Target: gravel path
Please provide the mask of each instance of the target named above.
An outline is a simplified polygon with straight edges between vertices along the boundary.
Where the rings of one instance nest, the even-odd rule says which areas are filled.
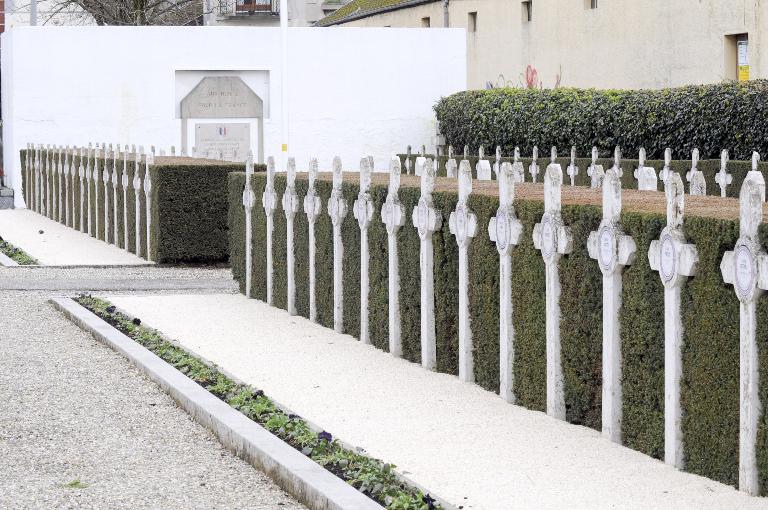
[[[297,509],[304,508],[260,473],[225,450],[210,433],[198,425],[163,392],[124,359],[66,320],[47,303],[50,292],[1,292],[0,297],[0,458],[2,462],[0,481],[0,508],[111,508],[207,508]]]

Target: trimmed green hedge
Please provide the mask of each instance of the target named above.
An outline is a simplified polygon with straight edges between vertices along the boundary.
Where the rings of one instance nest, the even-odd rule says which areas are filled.
[[[151,260],[160,263],[226,263],[229,256],[227,174],[243,170],[243,164],[190,164],[185,159],[183,164],[165,162],[151,166],[152,200]],[[129,185],[124,199],[121,183],[117,192],[118,228],[116,239],[114,231],[114,193],[111,181],[108,186],[108,192],[105,197],[102,176],[105,169],[111,174],[115,160],[100,158],[97,180],[90,183],[91,193],[92,237],[104,238],[104,205],[107,200],[109,217],[109,242],[125,249],[125,219],[123,214],[125,201],[127,216],[128,250],[135,253],[136,235],[135,214],[136,198],[132,183],[136,169],[135,162],[130,160],[125,168],[122,160],[118,160],[118,183],[122,182],[123,172],[127,173]],[[68,226],[80,230],[80,187],[79,176],[70,176],[67,183],[67,196],[63,197],[65,189],[61,187],[62,199],[75,204]],[[146,197],[143,191],[138,195],[141,214],[141,257],[146,258]],[[26,150],[21,150],[22,186],[26,186]],[[79,169],[80,156],[75,154],[72,167]],[[138,166],[143,181],[146,168],[143,162]],[[266,165],[255,165],[255,172],[266,171]],[[57,152],[51,160],[56,164]],[[96,229],[96,218],[98,218],[98,233]],[[58,181],[58,174],[51,175]],[[33,193],[36,183],[32,182]]]
[[[636,154],[640,147],[645,147],[649,158],[662,158],[665,147],[671,147],[678,156],[698,147],[703,158],[719,158],[721,149],[728,149],[734,159],[749,159],[753,150],[768,154],[768,120],[764,113],[768,106],[768,80],[747,81],[654,90],[605,90],[562,88],[547,90],[517,89],[512,88],[464,91],[442,98],[434,107],[441,131],[456,149],[469,145],[474,151],[481,145],[494,149],[499,144],[507,154],[518,144],[523,154],[529,154],[535,144],[548,153],[549,147],[556,146],[563,150],[575,145],[581,155],[589,154],[593,146],[598,146],[606,157],[615,145],[621,146],[627,154]]]
[[[687,470],[735,486],[738,478],[739,336],[738,303],[733,288],[723,283],[719,266],[724,252],[733,248],[738,235],[738,222],[691,216],[685,222],[686,235],[699,249],[698,273],[682,287],[682,319],[684,327],[682,394],[684,451]],[[624,272],[620,323],[622,338],[623,444],[656,458],[663,458],[664,361],[663,290],[658,273],[650,269],[647,254],[651,240],[657,239],[666,221],[662,215],[627,211],[622,214],[622,226],[637,244],[637,258]],[[561,259],[561,335],[567,422],[601,428],[602,342],[602,278],[597,262],[589,258],[586,246],[589,233],[600,225],[601,209],[593,206],[564,205],[561,216],[573,233],[573,252]],[[515,394],[519,404],[531,409],[546,409],[545,276],[541,253],[533,248],[532,231],[544,211],[542,202],[518,199],[514,207],[525,231],[512,256],[513,323],[515,328]],[[485,229],[498,206],[498,198],[472,194],[469,205],[478,216],[479,234],[470,244],[469,289],[477,384],[497,393],[499,382],[498,302],[498,254]],[[447,220],[458,199],[454,193],[434,193],[434,203],[443,215],[443,227],[433,236],[438,371],[456,375],[458,368],[458,251]],[[420,362],[419,239],[410,217],[420,194],[418,188],[402,187],[399,195],[408,219],[398,235],[403,352],[406,360]],[[370,322],[373,345],[387,349],[387,269],[386,232],[381,225],[380,210],[387,193],[386,186],[372,185],[371,193],[376,213],[369,234],[370,266]],[[343,189],[351,211],[343,224],[344,251],[344,324],[347,334],[359,334],[359,229],[351,212],[358,185],[345,181]],[[332,230],[326,209],[332,183],[322,180],[315,183],[324,208],[316,224],[318,323],[332,328],[333,284]],[[244,230],[241,198],[245,174],[233,173],[229,175],[231,254],[234,275],[243,289]],[[259,202],[253,210],[253,297],[265,299],[265,215]],[[305,215],[300,211],[295,232],[297,261],[296,291],[299,315],[308,316],[308,274],[304,255],[309,249]],[[275,306],[285,307],[285,218],[279,205],[275,215]],[[768,494],[768,426],[761,420],[758,445],[759,468],[763,493]],[[761,400],[768,404],[768,349],[760,342]],[[759,339],[768,335],[768,296],[759,302]],[[265,176],[256,175],[252,184],[258,202],[264,189]],[[302,201],[307,188],[307,180],[297,180],[297,191]],[[285,187],[285,177],[276,175],[276,188],[280,196]],[[768,227],[761,227],[762,245],[768,250]]]

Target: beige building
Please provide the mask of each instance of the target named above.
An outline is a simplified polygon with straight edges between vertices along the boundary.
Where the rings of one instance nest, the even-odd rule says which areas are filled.
[[[319,22],[319,26],[440,27],[461,27],[467,30],[468,87],[507,86],[524,86],[531,83],[547,88],[562,86],[608,88],[658,88],[694,84],[714,83],[727,80],[768,77],[768,0],[413,0],[353,0],[348,4]],[[418,51],[414,48],[414,64],[418,64]]]

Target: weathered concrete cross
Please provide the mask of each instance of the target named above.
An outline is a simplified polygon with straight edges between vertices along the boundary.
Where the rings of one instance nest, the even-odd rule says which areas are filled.
[[[79,218],[80,220],[80,231],[85,233],[86,229],[85,217],[84,215],[85,209],[85,187],[84,182],[86,175],[86,168],[84,163],[85,157],[85,149],[81,147],[80,149],[79,172],[80,194],[79,198],[80,212]]]
[[[431,370],[436,369],[436,344],[434,298],[434,257],[432,239],[433,235],[440,227],[442,223],[441,213],[434,207],[432,195],[434,188],[435,171],[432,162],[428,160],[421,178],[421,194],[418,204],[412,212],[412,224],[417,228],[420,240],[420,275],[421,279],[420,292],[420,313],[421,363],[424,368]],[[460,163],[469,169],[469,161],[465,159]]]
[[[360,229],[360,341],[365,344],[370,344],[369,317],[368,303],[369,293],[369,260],[368,229],[374,215],[373,202],[370,195],[371,177],[372,168],[371,157],[363,157],[360,162],[359,181],[360,179],[358,196],[353,205],[353,213]]]
[[[451,178],[455,178],[457,170],[457,163],[453,155],[453,150],[452,146],[448,146],[448,159],[446,163],[446,177]]]
[[[66,225],[71,227],[72,225],[70,218],[70,204],[69,193],[70,165],[70,149],[67,145],[65,149],[63,173],[64,185],[64,220]]]
[[[112,144],[110,144],[108,148],[104,144],[104,166],[102,174],[104,205],[103,209],[104,211],[104,215],[103,219],[104,229],[103,239],[105,242],[109,242],[109,230],[110,226],[109,217],[109,185],[111,176],[107,168],[107,163],[109,160],[112,149]]]
[[[757,430],[761,413],[761,404],[759,394],[759,363],[756,330],[757,320],[756,303],[759,297],[768,287],[768,255],[761,249],[758,232],[763,216],[763,203],[765,199],[765,182],[761,173],[755,169],[747,173],[740,192],[740,236],[733,250],[725,253],[720,266],[725,283],[733,285],[740,304],[740,386],[739,465],[739,489],[753,495],[759,495],[759,484],[756,453]],[[756,158],[753,153],[753,168],[756,167]]]
[[[93,200],[92,202],[91,182],[93,178],[95,170],[92,166],[92,159],[95,166],[94,150],[93,150],[92,143],[89,142],[87,152],[87,161],[85,178],[85,182],[87,197],[86,209],[87,223],[87,233],[92,236],[93,230],[92,206]]]
[[[309,163],[308,176],[309,185],[307,193],[304,199],[304,211],[308,220],[309,248],[309,319],[315,323],[317,320],[316,289],[316,281],[315,260],[316,256],[315,225],[317,219],[321,212],[322,202],[315,189],[315,184],[318,172],[318,162],[316,158],[312,158]]]
[[[152,184],[150,167],[154,165],[154,153],[148,153],[145,158],[145,175],[143,184],[145,197],[146,227],[146,261],[152,261],[151,250],[152,246],[151,239],[151,228],[152,218],[151,205],[152,201],[151,198]]]
[[[636,245],[632,238],[624,234],[620,224],[621,204],[621,183],[617,170],[619,161],[615,161],[615,165],[605,173],[602,192],[603,202],[603,218],[597,231],[591,232],[588,241],[588,249],[590,257],[597,260],[603,276],[603,322],[602,327],[603,339],[602,434],[618,444],[621,440],[622,395],[621,380],[621,344],[619,318],[622,290],[622,273],[625,267],[631,265],[636,255]]]
[[[333,184],[331,196],[328,202],[328,213],[333,226],[333,271],[334,283],[333,287],[334,303],[334,330],[339,333],[343,332],[343,243],[341,231],[342,223],[348,212],[348,206],[343,197],[342,189],[343,179],[341,159],[337,155],[333,161]]]
[[[687,278],[695,275],[698,258],[697,248],[693,245],[687,244],[683,229],[684,201],[684,187],[681,177],[676,173],[671,173],[665,183],[665,191],[667,203],[667,223],[658,240],[652,241],[648,253],[650,267],[659,272],[664,288],[665,310],[664,314],[665,348],[665,389],[664,412],[665,462],[682,469],[684,460],[682,442],[680,391],[680,381],[682,373],[682,357],[683,327],[680,313],[681,307],[681,288]]]
[[[459,354],[459,380],[466,382],[474,382],[474,373],[472,331],[471,332],[468,287],[469,273],[468,262],[468,249],[472,240],[477,234],[478,228],[476,215],[469,208],[467,202],[472,190],[472,174],[468,161],[464,160],[460,165],[458,179],[459,183],[458,202],[449,219],[450,232],[455,236],[459,251]]]
[[[476,165],[476,171],[477,179],[483,181],[488,181],[492,179],[492,169],[489,161],[485,159],[483,146],[481,146],[479,150],[479,156],[478,161]]]
[[[121,144],[117,144],[116,149],[113,153],[113,169],[112,176],[113,198],[113,236],[112,241],[115,246],[119,246],[118,231],[118,188],[119,184],[118,173],[118,161],[120,153]]]
[[[537,162],[538,158],[538,146],[533,146],[532,161],[529,167],[529,173],[531,174],[533,183],[536,183],[537,176],[540,172],[540,170]]]
[[[128,144],[126,144],[123,156],[123,172],[122,176],[123,198],[123,213],[124,231],[123,248],[127,251],[129,251],[129,240],[128,217],[128,207],[127,192],[129,184],[128,169],[128,158],[129,160]],[[135,146],[134,148],[134,158],[135,156]]]
[[[135,204],[135,254],[140,257],[141,255],[141,201],[140,199],[142,186],[141,171],[141,161],[144,156],[144,146],[139,146],[139,151],[137,155],[135,153],[135,166],[133,182],[133,187],[135,195],[134,206]]]
[[[499,276],[500,280],[499,295],[500,382],[499,394],[507,402],[514,403],[514,329],[512,321],[512,314],[513,308],[511,296],[511,249],[518,244],[522,231],[522,224],[516,217],[513,204],[514,199],[516,176],[511,163],[502,163],[498,176],[499,194],[499,206],[495,217],[491,218],[488,227],[488,232],[491,240],[495,242],[499,256]]]
[[[94,212],[93,217],[93,228],[92,235],[98,240],[100,211],[98,206],[99,202],[99,191],[100,187],[99,178],[99,165],[101,157],[101,150],[98,144],[96,144],[94,152],[94,161],[92,177],[93,177],[94,199],[93,208]]]
[[[262,194],[262,205],[266,218],[266,245],[267,273],[266,277],[267,283],[266,296],[268,304],[273,305],[273,243],[274,221],[274,215],[277,205],[277,194],[274,189],[275,167],[274,157],[270,156],[267,161],[266,183],[265,188]]]
[[[253,161],[253,154],[250,150],[246,161],[245,182],[242,198],[242,203],[244,208],[245,222],[245,274],[246,278],[245,287],[245,296],[251,298],[252,276],[252,256],[253,252],[252,241],[252,211],[255,204],[255,195],[253,192],[251,182],[254,170]]]
[[[605,173],[602,165],[597,165],[598,153],[598,148],[593,146],[591,153],[592,162],[587,171],[588,176],[591,178],[590,187],[593,189],[601,188]]]
[[[665,183],[669,177],[672,172],[671,170],[671,166],[672,152],[670,148],[666,148],[664,155],[664,166],[662,170],[659,175],[660,179]]]
[[[286,175],[286,188],[282,198],[282,206],[286,220],[286,256],[287,292],[286,307],[289,315],[296,315],[295,266],[294,227],[294,218],[299,209],[299,199],[295,189],[296,169],[295,158],[289,157],[287,162]]]
[[[405,223],[405,210],[398,197],[401,177],[401,167],[399,158],[395,156],[391,160],[390,165],[388,194],[385,202],[382,206],[381,213],[382,222],[386,226],[388,241],[388,308],[389,351],[393,356],[402,357],[402,349],[399,298],[400,281],[399,276],[399,266],[397,244],[397,234],[399,230]],[[452,150],[449,146],[449,158]]]
[[[706,195],[706,181],[703,172],[699,171],[697,167],[699,160],[699,150],[695,147],[692,152],[692,158],[691,156],[692,164],[691,169],[686,174],[686,178],[689,183],[689,194],[695,196],[701,196]]]
[[[721,153],[721,162],[720,171],[716,174],[715,179],[716,183],[719,185],[721,192],[721,197],[727,197],[727,186],[731,184],[733,178],[731,174],[727,172],[727,166],[729,159],[729,154],[727,150],[723,150]]]
[[[644,148],[640,148],[639,153],[639,162],[638,167],[633,174],[638,183],[638,190],[645,191],[657,191],[658,185],[658,180],[654,168],[646,166],[646,152]]]
[[[515,183],[520,183],[524,182],[525,176],[525,171],[523,163],[520,160],[520,152],[519,147],[515,147],[513,157],[512,172]]]
[[[575,179],[579,172],[579,168],[576,164],[576,147],[572,145],[571,150],[571,154],[570,163],[566,171],[570,179],[570,183],[571,187],[575,187]]]
[[[561,213],[561,192],[563,177],[562,167],[553,158],[544,175],[544,186],[545,212],[540,222],[535,226],[533,236],[535,247],[540,250],[545,264],[546,292],[546,343],[547,365],[547,414],[557,419],[565,420],[566,416],[560,335],[560,306],[559,302],[561,290],[559,275],[559,261],[562,255],[572,253],[572,235],[570,229],[563,224]]]
[[[498,146],[496,147],[495,162],[493,166],[493,172],[497,179],[498,179],[498,174],[499,174],[502,156],[501,148],[502,147]]]

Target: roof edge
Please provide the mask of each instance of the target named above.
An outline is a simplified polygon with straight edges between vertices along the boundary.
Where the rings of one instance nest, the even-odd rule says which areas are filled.
[[[336,25],[369,17],[375,15],[423,4],[431,3],[441,1],[439,0],[407,0],[407,1],[392,5],[382,7],[365,11],[357,11],[336,20],[333,20],[327,23],[322,23],[322,19],[315,23],[316,26],[325,27]]]

